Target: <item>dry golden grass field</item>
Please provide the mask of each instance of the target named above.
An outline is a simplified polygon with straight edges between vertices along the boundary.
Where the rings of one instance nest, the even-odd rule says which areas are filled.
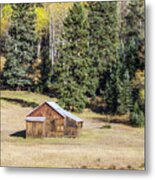
[[[100,127],[108,123],[105,122],[106,116],[104,115],[94,113],[87,109],[82,113],[77,115],[84,119],[84,126],[80,136],[76,138],[49,138],[35,139],[31,138],[25,139],[22,135],[22,131],[25,130],[25,120],[24,122],[25,115],[37,105],[45,100],[56,100],[43,95],[32,93],[16,91],[1,91],[1,96],[1,166],[31,167],[41,167],[64,168],[86,168],[109,169],[137,169],[141,170],[144,169],[144,128],[134,128],[128,125],[117,123],[110,123],[111,127],[106,129]]]

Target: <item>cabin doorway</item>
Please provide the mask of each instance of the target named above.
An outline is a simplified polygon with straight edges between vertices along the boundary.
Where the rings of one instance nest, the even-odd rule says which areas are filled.
[[[43,135],[43,123],[41,122],[27,122],[26,132],[26,136],[35,137],[42,137]]]
[[[56,120],[57,121],[56,119],[52,119],[52,121],[50,121],[50,126],[51,124],[50,128],[51,126],[50,130],[51,128],[51,132],[56,132],[57,130]]]

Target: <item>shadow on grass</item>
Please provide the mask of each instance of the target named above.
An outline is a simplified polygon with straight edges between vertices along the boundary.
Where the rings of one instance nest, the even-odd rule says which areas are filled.
[[[15,103],[19,104],[23,107],[32,107],[33,108],[39,105],[38,103],[33,102],[29,102],[21,99],[9,98],[5,97],[1,97],[1,99],[6,101]]]
[[[26,130],[21,130],[23,131],[18,131],[12,134],[9,135],[12,137],[19,137],[26,138]]]
[[[105,115],[105,117],[92,117],[92,119],[98,121],[98,123],[103,123],[101,122],[110,123],[121,124],[119,123],[131,126],[130,120],[126,117],[116,116],[113,115],[113,116],[108,117],[108,115]]]

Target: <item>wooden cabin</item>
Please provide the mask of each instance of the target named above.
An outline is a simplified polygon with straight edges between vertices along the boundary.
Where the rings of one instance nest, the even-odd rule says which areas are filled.
[[[49,101],[46,101],[39,106],[37,107],[26,116],[26,137],[61,137],[65,136],[70,137],[74,137],[78,136],[81,128],[82,128],[83,124],[83,120],[82,120],[69,112],[61,108],[57,103]]]

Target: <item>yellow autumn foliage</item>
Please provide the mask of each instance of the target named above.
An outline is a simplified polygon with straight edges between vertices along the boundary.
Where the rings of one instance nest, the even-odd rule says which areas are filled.
[[[139,95],[139,100],[141,104],[144,104],[145,98],[145,89],[144,85],[145,81],[145,74],[143,69],[143,71],[141,70],[137,70],[135,74],[135,77],[132,82],[133,82],[133,88],[138,89]]]
[[[140,70],[137,70],[135,74],[135,77],[132,82],[133,83],[133,87],[136,88],[140,89],[144,87],[145,74],[144,71]]]
[[[41,77],[41,73],[40,68],[39,68],[42,61],[40,60],[42,59],[37,58],[35,62],[32,67],[34,71],[33,75],[31,77],[34,82],[34,84],[38,84],[38,82],[39,82]]]
[[[45,8],[41,7],[36,7],[35,11],[36,15],[36,34],[41,35],[43,34],[43,30],[46,30],[48,27],[49,22],[49,18],[48,13]]]
[[[69,2],[65,3],[45,3],[44,5],[46,8],[47,10],[48,8],[49,16],[52,17],[55,22],[58,20],[62,20],[66,17],[68,10],[72,7],[73,3],[72,2]]]
[[[2,56],[0,56],[0,73],[4,72],[3,71],[4,66],[6,61],[6,58]]]
[[[4,36],[5,36],[5,35],[9,28],[10,24],[10,19],[12,12],[12,10],[11,5],[6,4],[6,5],[1,6],[1,16],[2,14],[1,21],[1,35]]]
[[[143,89],[141,89],[139,93],[140,100],[144,102],[145,98],[145,90]]]
[[[73,3],[42,3],[43,7],[37,7],[35,8],[36,18],[36,33],[39,38],[41,36],[49,30],[49,25],[51,18],[52,20],[52,25],[54,29],[55,33],[56,33],[58,28],[60,28],[63,22],[63,21],[67,14],[68,10],[72,7]],[[60,31],[59,29],[58,31]]]

